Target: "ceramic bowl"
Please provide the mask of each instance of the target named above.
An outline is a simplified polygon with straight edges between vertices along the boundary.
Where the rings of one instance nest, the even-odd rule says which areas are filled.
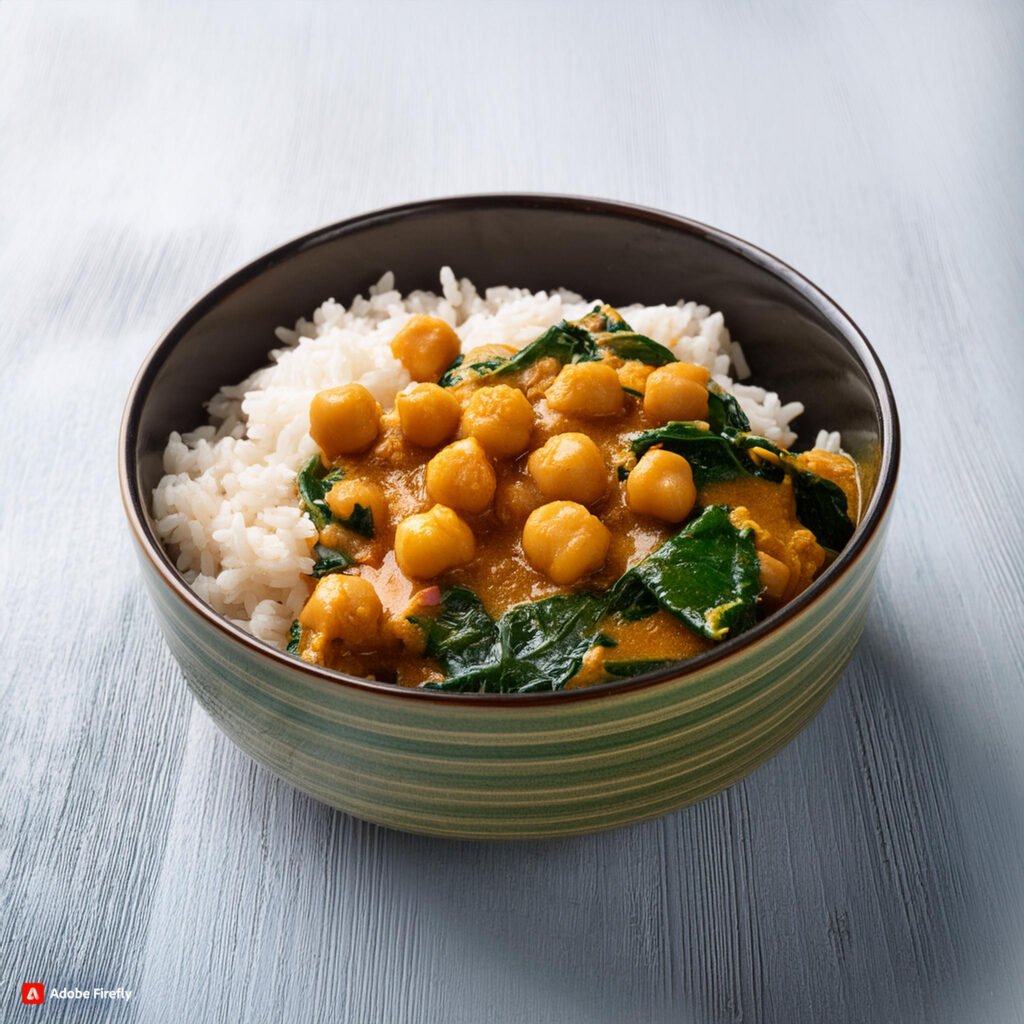
[[[296,787],[355,816],[398,829],[464,839],[563,836],[617,827],[668,812],[728,787],[770,757],[808,723],[825,701],[855,648],[870,600],[896,478],[899,448],[897,414],[884,370],[860,330],[833,301],[788,265],[735,236],[668,213],[594,199],[532,195],[482,195],[430,200],[367,214],[313,232],[264,255],[216,286],[179,319],[147,357],[129,395],[120,437],[120,476],[125,508],[160,627],[196,699],[239,748]],[[805,440],[822,427],[841,430],[845,446],[861,463],[867,500],[862,523],[835,563],[798,598],[742,636],[675,668],[579,690],[535,695],[470,695],[402,688],[311,667],[256,640],[218,615],[187,587],[155,535],[150,502],[168,433],[203,423],[203,405],[223,384],[236,382],[264,363],[277,325],[290,325],[330,295],[346,301],[392,269],[400,289],[435,288],[442,263],[484,287],[503,283],[543,290],[561,286],[617,304],[674,302],[685,296],[722,311],[733,335],[742,341],[757,382],[807,405],[797,427]]]

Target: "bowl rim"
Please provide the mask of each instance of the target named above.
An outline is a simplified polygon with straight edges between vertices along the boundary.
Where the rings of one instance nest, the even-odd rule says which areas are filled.
[[[149,351],[131,384],[121,420],[118,442],[118,475],[123,506],[138,545],[172,595],[216,629],[260,658],[307,676],[311,682],[336,693],[339,686],[402,700],[437,701],[504,708],[611,697],[694,676],[753,647],[803,614],[811,604],[830,591],[865,552],[884,521],[894,493],[900,458],[900,425],[892,389],[883,365],[861,329],[835,300],[793,267],[752,243],[711,225],[663,210],[614,200],[557,193],[500,192],[463,194],[417,200],[359,214],[302,234],[260,255],[216,283],[175,320]],[[879,474],[872,500],[850,540],[832,564],[802,594],[740,636],[688,660],[641,675],[576,689],[531,693],[461,693],[413,687],[366,679],[307,663],[251,635],[214,610],[189,587],[147,522],[148,501],[144,503],[138,487],[136,444],[139,419],[157,372],[185,333],[233,291],[279,263],[334,238],[437,209],[470,211],[508,208],[545,209],[587,214],[598,213],[639,221],[695,236],[744,258],[793,288],[834,326],[869,380],[881,424]]]

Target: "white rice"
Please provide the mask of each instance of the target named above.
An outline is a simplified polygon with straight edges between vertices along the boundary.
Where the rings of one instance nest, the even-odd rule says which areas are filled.
[[[482,296],[468,279],[457,280],[449,267],[440,270],[441,295],[417,290],[402,297],[389,271],[365,297],[357,296],[347,308],[330,298],[308,319],[275,331],[282,346],[270,353],[270,364],[236,385],[223,388],[209,403],[210,423],[186,434],[172,433],[164,453],[164,475],[154,492],[153,507],[158,532],[193,590],[219,612],[264,641],[283,648],[289,628],[309,595],[305,579],[314,566],[307,541],[316,532],[310,520],[298,510],[295,472],[317,449],[308,432],[308,407],[316,391],[354,381],[365,385],[387,409],[410,377],[390,351],[389,342],[412,314],[429,313],[455,326],[465,350],[491,342],[521,347],[558,320],[581,318],[594,304],[569,291],[535,292],[509,287],[488,288]],[[621,313],[634,329],[669,347],[680,359],[706,366],[719,384],[735,395],[757,433],[790,447],[796,437],[789,424],[804,410],[801,402],[782,402],[776,393],[733,380],[750,374],[740,346],[731,340],[722,315],[692,301],[670,305],[620,307]],[[820,432],[817,446],[839,450],[839,435]]]

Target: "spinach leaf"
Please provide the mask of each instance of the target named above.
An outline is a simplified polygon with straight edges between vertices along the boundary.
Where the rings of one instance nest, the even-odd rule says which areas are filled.
[[[473,377],[491,376],[500,377],[517,373],[544,358],[551,357],[563,364],[600,360],[602,347],[623,359],[633,359],[657,366],[676,361],[674,354],[667,348],[633,330],[611,306],[595,306],[593,310],[578,322],[563,321],[551,327],[508,359],[496,357],[465,366],[463,356],[459,356],[437,382],[443,387],[455,386]]]
[[[516,373],[546,357],[553,357],[564,363],[595,360],[599,357],[595,345],[587,331],[563,320],[549,329],[509,358],[495,357],[465,366],[461,356],[438,381],[440,386],[447,387],[462,383],[472,377],[492,376],[498,377]]]
[[[507,360],[503,357],[497,356],[464,366],[464,355],[460,355],[438,381],[440,387],[451,387],[462,383],[472,377],[486,376],[501,367]]]
[[[625,601],[627,611],[635,602],[636,581],[657,599],[658,604],[696,631],[714,641],[740,634],[755,624],[757,600],[760,592],[760,566],[751,530],[733,526],[725,506],[710,506],[697,518],[622,576],[611,591],[611,609],[615,610]]]
[[[372,510],[355,502],[351,516],[345,517],[334,517],[336,522],[353,532],[370,539],[374,538],[375,530]]]
[[[553,357],[563,364],[586,361],[596,361],[599,356],[594,340],[586,329],[563,320],[558,324],[551,327],[503,363],[492,372],[492,376],[502,376],[518,372],[546,357]]]
[[[292,622],[289,631],[289,641],[287,647],[288,652],[294,654],[298,654],[301,641],[302,631],[301,622],[297,619]]]
[[[560,689],[580,669],[585,652],[596,644],[608,645],[615,643],[596,628],[606,613],[606,599],[585,593],[556,596],[539,601],[520,604],[508,610],[495,624],[476,596],[466,588],[448,588],[442,592],[441,612],[435,616],[414,616],[409,619],[425,632],[427,654],[439,661],[447,676],[446,680],[424,684],[428,688],[460,691],[507,692],[531,692]]]
[[[821,545],[837,552],[848,542],[854,531],[854,525],[849,517],[847,499],[844,491],[835,483],[809,471],[797,469],[794,473],[794,488],[797,516],[801,523],[813,533]]]
[[[751,433],[739,433],[726,428],[724,435],[734,445],[737,455],[748,473],[776,483],[781,482],[784,478],[792,456],[767,439]],[[765,451],[777,458],[773,459],[764,456]]]
[[[659,366],[676,361],[676,357],[668,348],[633,330],[617,310],[608,305],[597,305],[576,324],[591,333],[593,341],[622,359],[635,360],[654,366]]]
[[[465,354],[459,354],[438,380],[439,387],[449,387],[461,381],[461,377],[458,371],[463,366],[465,359]]]
[[[344,471],[340,469],[325,470],[319,455],[314,455],[298,472],[296,480],[302,508],[307,512],[317,529],[321,530],[334,519],[330,509],[326,503],[326,496],[333,486],[344,477]]]
[[[496,688],[501,665],[501,649],[498,628],[474,593],[466,588],[454,587],[443,589],[439,613],[435,615],[410,616],[409,620],[422,629],[426,640],[425,653],[439,662],[448,678],[442,682],[425,684],[429,687],[457,691],[489,691]]]
[[[627,360],[635,360],[658,367],[678,360],[676,356],[667,348],[645,336],[631,331],[627,330],[611,331],[597,341],[600,346],[606,348],[620,358]]]
[[[727,392],[712,380],[707,386],[709,409],[708,420],[712,430],[720,433],[727,428],[737,431],[744,432],[750,430],[750,423],[735,397]]]
[[[656,613],[660,607],[658,600],[646,587],[638,576],[631,576],[627,572],[616,583],[609,593],[609,607],[618,617],[627,622],[638,621]]]
[[[329,547],[318,542],[313,549],[317,559],[313,566],[312,575],[318,579],[335,572],[341,571],[355,564],[354,560],[343,550]]]
[[[609,333],[634,333],[631,327],[613,307],[605,306],[603,308],[606,325],[605,330]]]
[[[355,504],[351,515],[343,518],[334,515],[325,498],[334,485],[343,479],[345,474],[343,469],[337,468],[326,471],[318,455],[312,457],[300,470],[296,477],[301,506],[309,515],[319,532],[333,522],[370,539],[375,535],[372,510],[359,504]],[[318,544],[315,549],[324,551],[314,568],[314,576],[318,577],[355,563],[345,552]]]
[[[597,625],[607,612],[605,598],[583,593],[556,596],[515,606],[503,615],[498,623],[504,658],[502,677],[503,689],[520,692],[532,692],[561,689],[580,668],[586,651],[597,643],[607,644],[608,638],[598,632]]]

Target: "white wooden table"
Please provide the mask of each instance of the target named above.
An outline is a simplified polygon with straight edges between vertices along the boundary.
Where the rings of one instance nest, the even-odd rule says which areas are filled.
[[[0,1017],[5,1020],[459,1022],[1003,1022],[1024,1020],[1024,701],[1021,407],[1023,7],[1014,3],[856,4],[450,3],[111,5],[0,3],[0,400],[3,412],[0,778]],[[707,803],[626,831],[575,841],[508,846],[457,844],[385,832],[314,803],[247,761],[196,708],[154,627],[123,524],[114,472],[116,426],[131,377],[162,328],[218,278],[272,245],[326,222],[414,197],[487,190],[561,191],[614,197],[677,211],[737,232],[789,260],[836,297],[864,327],[890,370],[906,430],[903,479],[867,633],[839,689],[810,729],[754,776]],[[130,988],[131,1000],[19,1005],[22,981],[58,988]]]

